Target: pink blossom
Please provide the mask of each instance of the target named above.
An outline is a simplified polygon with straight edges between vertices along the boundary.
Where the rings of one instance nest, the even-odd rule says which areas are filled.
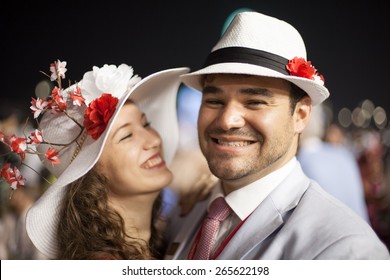
[[[24,185],[26,180],[21,174],[18,168],[16,167],[15,167],[12,169],[10,164],[8,163],[3,166],[3,167],[0,174],[6,181],[10,185],[12,189],[16,189],[19,188]]]
[[[46,100],[43,100],[39,98],[37,99],[32,98],[30,109],[33,111],[34,115],[34,119],[36,119],[41,113],[47,109],[48,103]]]
[[[67,62],[65,61],[61,62],[60,60],[57,60],[57,62],[54,62],[50,64],[50,70],[51,74],[50,78],[52,82],[53,81],[57,80],[58,77],[61,77],[63,80],[65,77],[65,72],[67,71],[66,66]]]
[[[60,160],[58,156],[58,152],[53,148],[49,148],[46,153],[45,155],[48,160],[53,164],[59,164],[60,162]]]
[[[72,93],[70,93],[70,96],[73,101],[73,105],[81,107],[85,100],[86,99],[82,96],[81,91],[81,90],[78,86],[75,91]]]
[[[23,154],[25,153],[23,152],[27,149],[27,145],[26,140],[25,138],[18,137],[14,135],[13,135],[9,138],[10,142],[10,146],[13,152],[14,152],[20,155]]]
[[[35,144],[39,144],[43,141],[42,132],[40,130],[36,129],[35,130],[35,131],[31,133],[29,139],[30,139],[30,143]]]
[[[14,175],[8,182],[11,186],[11,188],[16,189],[21,187],[25,185],[25,183],[26,179],[22,176],[19,170],[15,166],[13,170],[13,175]]]

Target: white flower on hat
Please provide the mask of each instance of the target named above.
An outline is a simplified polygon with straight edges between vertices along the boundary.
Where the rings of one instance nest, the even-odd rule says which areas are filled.
[[[315,75],[313,78],[315,82],[316,82],[322,86],[324,86],[324,81],[323,77],[319,75]]]
[[[83,79],[80,83],[80,87],[84,98],[87,105],[95,99],[100,97],[104,93],[108,93],[115,97],[120,98],[131,88],[142,79],[137,75],[133,75],[133,68],[125,64],[122,64],[118,66],[105,64],[102,68],[94,66],[92,71],[85,73]]]

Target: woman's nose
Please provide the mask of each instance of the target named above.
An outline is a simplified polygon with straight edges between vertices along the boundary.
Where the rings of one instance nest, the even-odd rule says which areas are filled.
[[[145,132],[146,132],[145,135],[146,140],[145,143],[145,148],[148,149],[154,148],[160,146],[162,142],[161,138],[157,131],[153,130],[155,129],[149,130],[151,129],[146,129]]]

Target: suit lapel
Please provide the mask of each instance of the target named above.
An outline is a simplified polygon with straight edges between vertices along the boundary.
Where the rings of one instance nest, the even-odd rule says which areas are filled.
[[[299,164],[297,166],[285,180],[258,206],[232,238],[218,257],[217,259],[243,259],[247,253],[257,246],[276,231],[284,222],[283,218],[285,214],[296,206],[309,185],[310,181],[303,173]]]
[[[245,222],[232,238],[218,257],[217,259],[240,259],[249,250],[261,242],[281,225],[283,222],[282,218],[278,212],[276,211],[274,206],[269,199],[266,199],[248,218]]]

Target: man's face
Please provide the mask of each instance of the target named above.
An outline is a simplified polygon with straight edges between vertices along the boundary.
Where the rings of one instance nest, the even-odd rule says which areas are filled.
[[[201,107],[199,113],[198,124],[199,142],[202,151],[207,160],[212,173],[223,181],[225,188],[230,185],[233,190],[246,185],[266,175],[282,166],[295,155],[298,135],[303,128],[299,118],[300,114],[295,111],[291,113],[290,102],[290,85],[286,80],[265,77],[236,75],[219,74],[207,76],[204,84]]]

